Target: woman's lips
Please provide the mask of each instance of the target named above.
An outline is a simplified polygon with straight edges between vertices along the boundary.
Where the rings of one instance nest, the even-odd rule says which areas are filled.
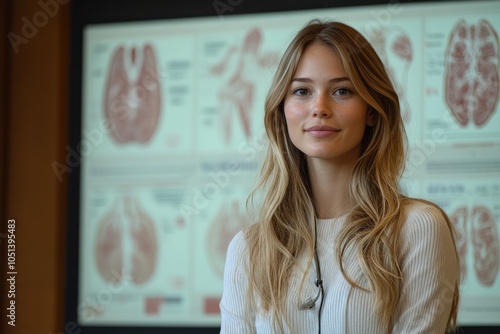
[[[340,131],[340,129],[335,128],[328,126],[314,126],[306,129],[305,132],[314,137],[321,138],[327,137],[332,135]]]

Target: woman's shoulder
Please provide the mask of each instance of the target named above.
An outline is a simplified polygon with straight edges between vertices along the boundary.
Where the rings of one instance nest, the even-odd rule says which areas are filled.
[[[234,278],[242,274],[242,269],[244,268],[244,264],[247,260],[247,244],[244,230],[241,230],[235,234],[229,243],[227,249],[225,263],[225,279],[230,277]]]
[[[246,230],[240,230],[233,236],[228,246],[228,254],[231,253],[235,253],[240,254],[244,252],[247,247],[247,244],[245,234],[246,234]]]
[[[448,218],[446,214],[439,206],[434,203],[421,199],[407,198],[403,205],[404,225],[402,229],[403,236],[408,240],[418,241],[425,237],[425,239],[441,238],[451,234],[451,226]]]
[[[226,261],[233,262],[237,264],[243,261],[248,261],[249,259],[250,248],[254,245],[251,240],[255,240],[256,232],[257,234],[261,231],[257,228],[256,223],[255,223],[239,231],[234,235],[229,243],[227,248]]]
[[[406,198],[402,206],[403,213],[407,219],[418,220],[436,220],[446,220],[446,215],[442,209],[436,204],[427,200],[416,198]]]

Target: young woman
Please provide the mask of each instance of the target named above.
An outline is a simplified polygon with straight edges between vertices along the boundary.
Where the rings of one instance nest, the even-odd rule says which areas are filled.
[[[220,305],[222,321],[220,333],[440,333],[455,329],[459,295],[459,268],[452,227],[445,213],[438,206],[426,201],[405,197],[400,190],[399,181],[405,162],[405,133],[400,113],[398,97],[381,61],[367,40],[356,30],[342,23],[312,21],[299,32],[288,47],[279,65],[265,104],[265,124],[269,145],[259,184],[264,193],[258,222],[235,236],[228,249],[224,279],[224,290]]]

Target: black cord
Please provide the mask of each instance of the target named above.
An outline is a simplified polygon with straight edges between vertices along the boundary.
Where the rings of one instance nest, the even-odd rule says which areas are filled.
[[[321,316],[324,299],[323,296],[324,296],[324,292],[322,283],[320,283],[321,295],[320,299],[321,297],[320,304],[318,314],[318,334],[321,334]]]
[[[322,279],[320,266],[317,249],[317,219],[315,219],[314,227],[315,231],[314,240],[314,255],[316,264],[317,278],[315,283],[316,285],[320,290],[320,299],[321,297],[318,313],[318,334],[321,334],[321,315],[324,299],[324,292]]]

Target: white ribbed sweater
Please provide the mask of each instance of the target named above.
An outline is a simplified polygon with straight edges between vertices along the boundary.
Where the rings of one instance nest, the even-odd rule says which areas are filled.
[[[444,334],[450,309],[458,267],[450,230],[438,209],[418,201],[413,201],[405,206],[406,222],[402,230],[402,244],[400,256],[404,278],[401,299],[395,319],[393,333],[435,333]],[[341,274],[336,260],[335,247],[335,240],[346,220],[346,215],[335,219],[318,220],[318,252],[324,288],[324,301],[321,319],[322,334],[343,333],[374,334],[385,332],[376,314],[374,295],[351,286]],[[221,334],[273,333],[272,317],[262,312],[252,312],[245,318],[244,308],[247,289],[247,282],[243,261],[248,261],[244,232],[239,232],[232,240],[228,249],[224,277],[223,296],[220,304],[221,314]],[[314,266],[309,271],[309,277],[304,286],[304,293],[299,299],[298,288],[302,276],[298,268],[291,278],[286,309],[290,325],[285,333],[317,333],[319,300],[313,309],[299,310],[297,304],[309,297],[315,297],[317,290],[313,283],[316,276]],[[353,251],[348,251],[345,262],[348,273],[368,289],[367,282],[360,270]]]

